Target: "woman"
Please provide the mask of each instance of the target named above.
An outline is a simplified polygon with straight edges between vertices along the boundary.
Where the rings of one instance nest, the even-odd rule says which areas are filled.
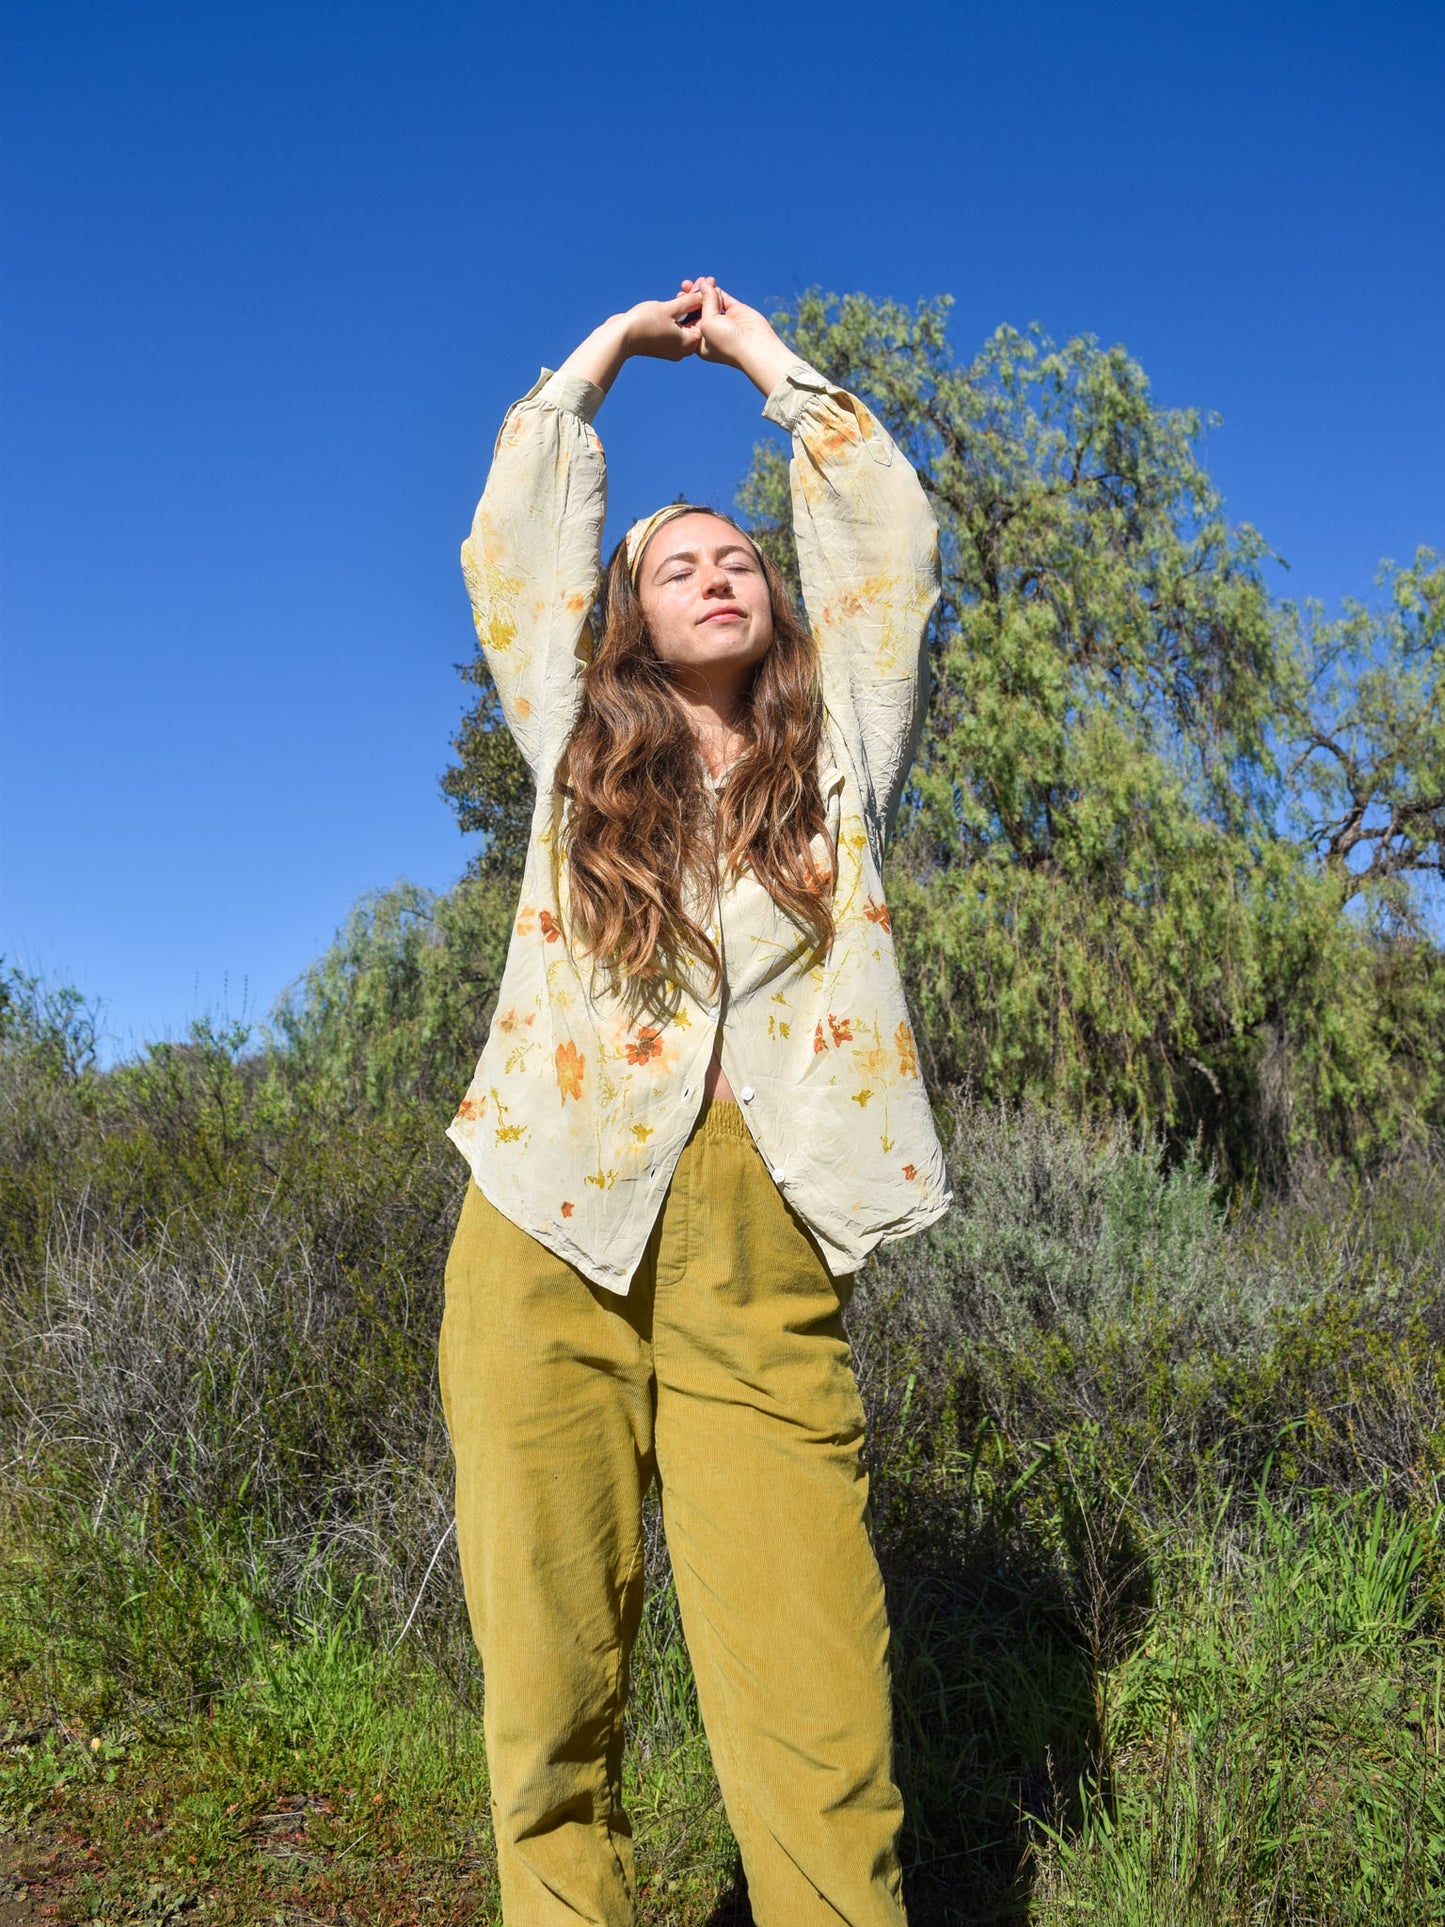
[[[456,1460],[458,1537],[468,1604],[482,1659],[493,1808],[507,1927],[633,1920],[631,1838],[619,1795],[628,1656],[642,1610],[642,1501],[655,1476],[709,1744],[761,1927],[895,1927],[902,1921],[882,1587],[868,1534],[863,1418],[841,1320],[853,1273],[877,1242],[921,1229],[947,1209],[945,1178],[896,969],[880,879],[881,854],[922,719],[925,629],[937,595],[936,528],[915,475],[873,415],[793,355],[761,315],[703,279],[606,322],[508,413],[463,560],[477,627],[509,725],[537,780],[537,802],[513,939],[486,1048],[451,1130],[473,1173],[449,1262],[440,1374]],[[765,416],[793,434],[793,512],[811,635],[794,614],[783,580],[730,518],[676,503],[634,525],[608,565],[595,655],[588,618],[598,591],[606,475],[592,419],[626,357],[692,355],[744,371],[766,397]]]

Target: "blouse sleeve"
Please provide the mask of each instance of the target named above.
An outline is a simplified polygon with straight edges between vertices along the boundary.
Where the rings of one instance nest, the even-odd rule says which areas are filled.
[[[508,410],[497,439],[492,466],[460,557],[479,641],[496,685],[506,722],[534,778],[545,756],[554,755],[573,719],[580,667],[586,661],[588,616],[597,591],[606,496],[605,464],[601,444],[591,424],[604,393],[588,380],[544,371],[531,391]]]
[[[831,717],[855,752],[872,838],[882,853],[921,732],[928,690],[926,630],[939,595],[937,524],[912,466],[865,404],[800,361],[792,366],[766,400],[764,415],[792,434],[791,488],[794,528],[805,605],[820,651],[824,699]]]

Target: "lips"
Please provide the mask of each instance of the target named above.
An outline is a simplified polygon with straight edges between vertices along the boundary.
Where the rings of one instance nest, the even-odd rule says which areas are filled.
[[[747,613],[744,609],[733,606],[729,606],[712,611],[705,617],[700,619],[700,623],[707,623],[723,619],[735,619],[746,620]]]

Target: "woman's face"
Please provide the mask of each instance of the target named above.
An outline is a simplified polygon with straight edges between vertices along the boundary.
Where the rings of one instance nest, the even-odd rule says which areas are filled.
[[[741,683],[772,645],[774,637],[770,592],[756,553],[744,536],[724,520],[704,513],[687,513],[664,523],[646,546],[637,591],[653,643],[661,660],[708,683]]]

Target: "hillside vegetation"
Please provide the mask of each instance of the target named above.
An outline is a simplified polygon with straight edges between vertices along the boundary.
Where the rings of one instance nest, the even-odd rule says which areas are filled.
[[[1158,410],[1123,352],[1000,331],[966,367],[951,360],[941,302],[918,310],[808,296],[790,320],[802,352],[869,396],[922,470],[943,526],[946,593],[933,644],[935,698],[888,885],[958,1203],[941,1225],[870,1263],[849,1316],[868,1418],[877,1538],[890,1596],[910,1918],[920,1927],[1012,1921],[1413,1927],[1445,1908],[1445,1373],[1445,1157],[1436,879],[1445,788],[1440,560],[1425,551],[1339,620],[1269,602],[1257,535],[1229,527],[1195,452],[1197,420]],[[528,792],[480,671],[448,787],[484,854],[444,898],[405,885],[369,896],[260,1032],[212,1021],[102,1071],[86,1006],[12,968],[0,988],[0,1872],[72,1921],[474,1922],[497,1919],[478,1697],[451,1532],[450,1469],[434,1379],[443,1264],[466,1173],[441,1134],[486,1028],[510,928]],[[700,1927],[749,1918],[704,1742],[656,1516],[627,1767],[647,1923]],[[764,448],[743,489],[760,536],[789,558],[779,459]]]

